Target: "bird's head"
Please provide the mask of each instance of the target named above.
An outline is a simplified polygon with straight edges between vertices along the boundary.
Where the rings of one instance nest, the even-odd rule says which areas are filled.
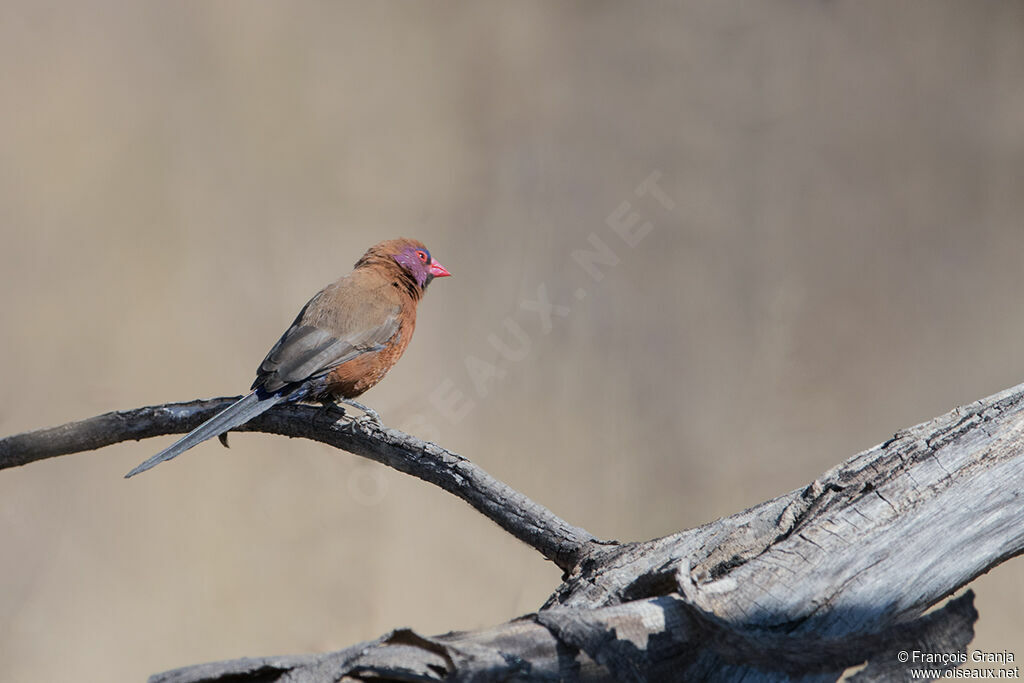
[[[449,271],[432,257],[425,245],[417,240],[404,238],[382,242],[370,248],[356,264],[356,268],[374,263],[393,263],[398,265],[403,275],[411,280],[416,286],[421,294],[435,277],[446,277],[451,275]]]

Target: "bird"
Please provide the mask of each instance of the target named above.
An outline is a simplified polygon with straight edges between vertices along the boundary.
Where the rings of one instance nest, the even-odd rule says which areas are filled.
[[[354,399],[378,383],[395,364],[408,346],[415,327],[417,305],[434,278],[451,276],[450,272],[433,258],[424,244],[416,239],[399,238],[381,242],[368,249],[356,263],[352,271],[325,287],[310,299],[258,367],[249,393],[177,441],[128,472],[128,478],[152,468],[215,436],[223,437],[230,430],[247,422],[280,403],[319,402],[329,405],[336,401],[357,407],[372,421],[379,423],[379,415]]]

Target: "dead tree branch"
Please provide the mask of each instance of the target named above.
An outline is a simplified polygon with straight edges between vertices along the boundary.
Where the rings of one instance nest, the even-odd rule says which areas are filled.
[[[254,431],[315,440],[378,462],[431,483],[464,500],[515,537],[534,548],[565,571],[572,568],[598,540],[585,531],[562,520],[546,508],[501,482],[462,456],[399,431],[346,420],[341,408],[328,410],[307,405],[281,405],[239,427],[236,431]],[[0,469],[22,465],[42,459],[99,448],[121,442],[190,431],[239,398],[231,397],[169,404],[107,413],[92,418],[55,427],[23,433],[0,439]]]
[[[908,668],[895,657],[898,651],[962,652],[973,637],[974,609],[970,592],[930,614],[924,612],[999,563],[1024,551],[1024,384],[905,430],[829,471],[809,485],[725,519],[659,539],[636,543],[603,543],[490,477],[460,456],[396,431],[335,423],[337,415],[317,421],[314,407],[279,406],[245,427],[250,430],[312,438],[395,467],[453,492],[566,570],[563,583],[538,612],[489,629],[427,637],[403,629],[332,654],[240,660],[189,667],[154,676],[153,681],[572,680],[835,681],[847,667],[868,661],[856,681],[903,680]],[[0,440],[0,468],[125,440],[189,430],[231,398],[106,414],[90,420]]]

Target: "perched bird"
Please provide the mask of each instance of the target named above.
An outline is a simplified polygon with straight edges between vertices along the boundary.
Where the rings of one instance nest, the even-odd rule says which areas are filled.
[[[414,330],[417,304],[433,279],[450,275],[420,241],[400,238],[382,242],[370,248],[356,263],[353,271],[321,290],[302,309],[295,320],[269,352],[258,368],[251,392],[170,446],[130,471],[125,478],[134,476],[178,455],[207,439],[221,435],[261,414],[279,403],[338,400],[358,408],[376,421],[376,413],[352,400],[379,382],[396,362],[409,344]]]

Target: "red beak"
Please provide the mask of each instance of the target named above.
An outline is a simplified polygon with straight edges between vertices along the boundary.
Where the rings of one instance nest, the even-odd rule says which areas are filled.
[[[442,265],[437,261],[433,260],[429,268],[429,273],[434,277],[446,277],[451,276],[451,273]]]

